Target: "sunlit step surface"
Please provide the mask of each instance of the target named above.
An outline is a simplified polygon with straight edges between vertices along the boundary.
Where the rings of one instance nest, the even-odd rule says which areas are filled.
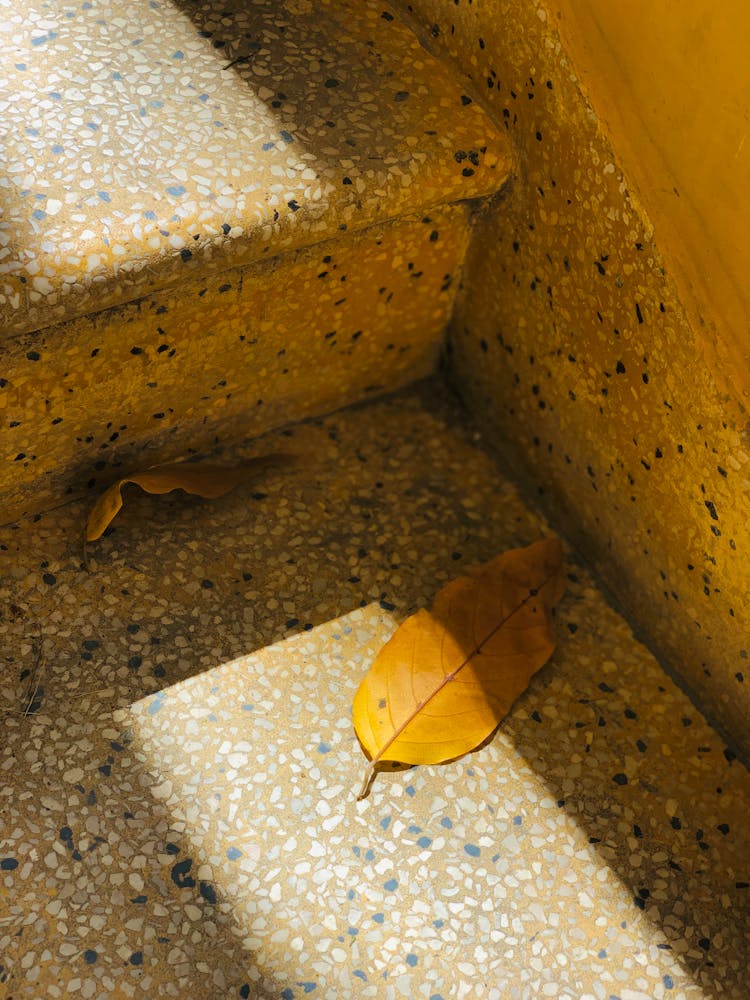
[[[360,678],[398,622],[465,567],[550,530],[517,497],[435,382],[419,390],[296,428],[243,449],[248,454],[284,448],[304,456],[298,466],[210,504],[184,498],[129,497],[110,535],[92,549],[92,573],[82,570],[77,536],[86,510],[76,503],[4,532],[2,613],[4,709],[0,937],[3,989],[12,997],[393,997],[745,998],[748,957],[750,778],[568,555],[569,589],[558,613],[559,647],[487,747],[453,764],[378,775],[369,799],[355,802],[365,762],[351,728],[349,705]]]
[[[0,178],[0,339],[131,301],[201,275],[209,275],[411,213],[494,192],[507,177],[510,143],[385,3],[356,0],[159,0],[139,6],[137,17],[126,0],[56,10],[40,0],[0,5],[0,25],[7,43],[0,54],[0,80],[7,131],[4,140],[5,168]]]

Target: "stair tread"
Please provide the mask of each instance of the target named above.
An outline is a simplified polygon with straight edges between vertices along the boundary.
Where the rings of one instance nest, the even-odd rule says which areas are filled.
[[[409,212],[427,211],[432,205],[489,194],[504,182],[510,165],[508,139],[458,87],[385,3],[359,0],[216,0],[138,5],[115,0],[104,11],[93,2],[63,13],[28,0],[0,15],[5,45],[0,56],[0,82],[7,165],[0,180],[0,328],[7,333],[28,331],[128,301],[179,281],[187,272],[213,272],[309,244]]]
[[[379,775],[367,801],[354,802],[365,762],[351,728],[351,700],[359,680],[400,619],[429,600],[440,585],[505,548],[529,543],[550,529],[523,502],[433,381],[416,390],[284,431],[240,448],[238,455],[288,449],[304,457],[299,465],[217,501],[131,495],[109,535],[92,547],[92,574],[82,571],[77,542],[87,507],[79,501],[0,532],[10,575],[0,587],[0,635],[8,664],[1,692],[7,715],[0,753],[10,812],[0,853],[0,915],[5,983],[14,996],[42,996],[47,985],[84,995],[105,971],[117,996],[143,989],[150,996],[423,996],[513,996],[723,997],[744,1000],[750,948],[747,925],[750,844],[746,822],[750,777],[568,553],[568,591],[556,614],[557,649],[486,747],[453,763]],[[39,662],[39,691],[26,718],[18,692]]]

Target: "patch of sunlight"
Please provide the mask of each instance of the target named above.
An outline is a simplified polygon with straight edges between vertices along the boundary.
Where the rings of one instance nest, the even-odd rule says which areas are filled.
[[[22,64],[13,46],[5,47],[8,75],[35,82],[13,93],[14,119],[29,122],[29,127],[7,130],[0,180],[0,276],[24,280],[33,301],[59,293],[56,289],[112,273],[134,273],[153,266],[156,258],[195,250],[194,236],[218,246],[259,226],[272,227],[299,207],[293,200],[304,187],[312,215],[322,214],[333,185],[324,180],[326,156],[311,149],[285,112],[274,106],[277,91],[284,88],[283,79],[244,74],[241,62],[230,66],[233,50],[242,58],[248,43],[241,10],[234,26],[223,25],[230,47],[215,48],[215,32],[206,30],[193,6],[174,2],[149,8],[142,21],[113,10],[105,20],[91,4],[78,11],[72,20],[51,12],[47,34],[34,39]],[[81,68],[76,55],[88,51],[99,55]],[[20,309],[21,291],[9,284],[8,293]],[[221,228],[230,219],[231,231]]]
[[[347,828],[347,813],[368,811],[368,804],[354,802],[366,762],[352,729],[351,703],[356,687],[381,645],[389,638],[398,623],[378,605],[371,605],[169,687],[118,712],[116,722],[132,732],[134,749],[152,780],[151,793],[168,810],[172,828],[188,845],[193,855],[188,866],[183,850],[173,881],[195,890],[204,900],[231,911],[242,945],[255,954],[259,965],[276,966],[299,924],[323,918],[330,905],[325,886],[341,866],[319,867],[328,843]],[[293,868],[297,876],[306,878],[307,900],[289,897],[283,881],[289,858],[297,853],[302,828],[310,841],[302,857],[297,856]]]
[[[166,813],[176,848],[170,876],[183,893],[186,918],[207,921],[216,907],[232,925],[240,947],[249,954],[248,974],[256,985],[323,982],[343,995],[380,996],[351,977],[387,975],[408,937],[438,951],[430,961],[435,975],[458,976],[457,958],[435,931],[434,922],[461,922],[460,953],[483,953],[498,977],[535,976],[533,968],[515,968],[510,940],[522,913],[524,935],[535,927],[526,958],[543,964],[570,939],[570,961],[581,963],[593,945],[622,959],[621,967],[602,961],[597,976],[618,997],[646,997],[656,978],[685,989],[694,983],[656,925],[634,913],[632,893],[589,838],[583,819],[560,808],[542,775],[515,745],[512,725],[501,728],[483,749],[454,763],[379,776],[368,800],[355,801],[367,762],[352,731],[351,702],[361,679],[398,624],[394,616],[375,603],[196,676],[139,701],[117,714],[117,723],[130,731],[157,809]],[[416,995],[410,968],[397,979],[403,996]],[[628,956],[641,955],[650,973],[644,978]]]

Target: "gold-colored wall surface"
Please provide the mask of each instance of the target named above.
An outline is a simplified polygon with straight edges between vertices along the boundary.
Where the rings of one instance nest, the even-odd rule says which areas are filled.
[[[606,131],[610,134],[619,159],[654,225],[659,244],[707,360],[750,407],[750,282],[747,275],[750,250],[750,6],[738,0],[717,4],[704,0],[684,0],[678,5],[656,4],[641,0],[618,3],[597,3],[592,0],[558,0],[559,30],[585,92]]]
[[[560,40],[553,7],[510,0],[414,0],[403,8],[418,24],[424,44],[443,53],[471,83],[470,92],[511,135],[516,162],[514,183],[480,223],[470,251],[451,332],[452,365],[458,386],[492,441],[510,451],[518,478],[534,489],[553,519],[588,555],[599,574],[644,636],[672,668],[696,701],[747,759],[750,755],[750,527],[750,426],[732,373],[717,354],[708,364],[704,331],[696,330],[677,280],[669,228],[654,226],[644,207],[658,203],[668,210],[656,177],[641,199],[633,193],[615,122],[610,138],[582,91],[576,65]],[[693,176],[704,204],[712,204],[697,169]],[[669,753],[669,730],[682,722],[665,718],[664,752]],[[705,142],[710,143],[715,119],[704,121]],[[697,67],[683,59],[680,72],[687,78]],[[664,65],[678,65],[679,53],[672,52]],[[635,133],[622,148],[638,149]],[[679,135],[679,119],[670,126]]]

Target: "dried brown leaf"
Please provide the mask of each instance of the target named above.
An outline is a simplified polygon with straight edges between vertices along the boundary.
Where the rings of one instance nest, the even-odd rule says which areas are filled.
[[[139,473],[135,473],[112,484],[99,498],[90,512],[85,529],[84,542],[91,542],[99,539],[123,506],[122,487],[128,483],[134,483],[150,494],[165,494],[178,489],[208,499],[221,497],[239,485],[254,480],[268,470],[288,464],[294,460],[294,456],[278,453],[251,459],[235,466],[220,466],[207,463],[187,462],[157,467]]]

